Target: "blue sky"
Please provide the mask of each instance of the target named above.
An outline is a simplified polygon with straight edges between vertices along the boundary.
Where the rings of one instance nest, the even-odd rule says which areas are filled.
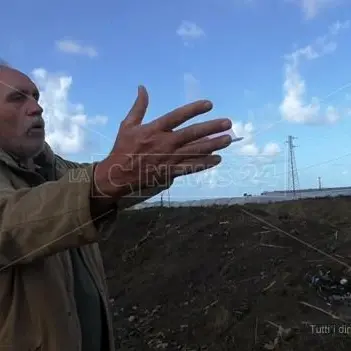
[[[195,121],[202,121],[217,117],[231,117],[235,133],[244,137],[243,141],[233,145],[221,153],[223,157],[222,164],[211,171],[178,179],[171,190],[172,200],[243,195],[244,192],[254,194],[287,186],[286,161],[286,142],[288,135],[297,137],[295,151],[300,187],[315,187],[319,175],[324,186],[339,186],[350,185],[351,165],[351,148],[349,135],[351,130],[351,67],[350,62],[351,4],[344,0],[232,0],[126,1],[72,2],[64,1],[52,3],[40,0],[33,3],[16,0],[8,7],[2,9],[1,33],[0,56],[14,66],[30,75],[40,86],[48,129],[48,141],[59,154],[76,161],[90,161],[102,158],[109,152],[121,121],[133,102],[139,84],[144,84],[150,93],[150,106],[145,121],[150,120],[186,102],[200,98],[209,98],[214,104],[213,111]]]

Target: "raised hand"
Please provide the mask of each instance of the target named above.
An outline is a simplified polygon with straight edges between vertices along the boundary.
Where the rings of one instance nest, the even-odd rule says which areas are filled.
[[[126,117],[121,124],[115,143],[109,156],[96,167],[95,175],[100,193],[113,197],[126,195],[131,192],[135,192],[151,186],[159,186],[166,187],[175,177],[201,171],[220,164],[221,159],[219,155],[212,155],[213,152],[229,146],[231,142],[231,136],[225,135],[211,139],[206,136],[231,129],[231,121],[227,119],[217,119],[176,129],[189,120],[212,109],[212,103],[205,100],[199,101],[180,107],[149,123],[142,124],[148,105],[148,95],[145,87],[139,87],[137,99]]]

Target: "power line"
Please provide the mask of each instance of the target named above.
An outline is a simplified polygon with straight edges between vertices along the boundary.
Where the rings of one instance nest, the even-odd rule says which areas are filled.
[[[300,168],[296,171],[300,172],[304,170],[330,163],[334,161],[339,160],[342,158],[346,157],[351,156],[351,152],[348,153],[325,161],[322,161],[318,163],[313,164],[303,167]],[[280,176],[285,175],[290,172],[288,171],[284,172],[282,172],[275,175],[276,176]]]

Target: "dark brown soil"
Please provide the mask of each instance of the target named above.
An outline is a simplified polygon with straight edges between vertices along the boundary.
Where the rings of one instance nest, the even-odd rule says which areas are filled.
[[[351,307],[329,306],[309,284],[306,275],[318,271],[318,267],[329,267],[334,272],[351,278],[345,265],[351,264],[351,198],[337,198],[299,201],[275,204],[201,208],[155,208],[136,211],[126,211],[120,214],[115,236],[101,244],[111,294],[118,350],[278,350],[308,351],[313,350],[351,350]],[[344,328],[338,330],[331,327],[335,324]],[[316,329],[312,325],[320,325],[325,328]],[[328,258],[326,254],[336,259]]]

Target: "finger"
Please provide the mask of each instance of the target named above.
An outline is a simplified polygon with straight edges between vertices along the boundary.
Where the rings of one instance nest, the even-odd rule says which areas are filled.
[[[193,141],[190,143],[189,142],[189,146],[191,144],[196,144],[200,143],[200,144],[207,141],[211,139],[210,137],[205,137],[201,138],[197,140]]]
[[[188,120],[197,116],[205,113],[211,110],[213,106],[211,102],[207,100],[201,100],[186,105],[176,109],[168,113],[154,121],[150,123],[151,126],[156,128],[157,130],[170,131],[175,128],[182,124]]]
[[[208,155],[203,157],[191,159],[186,160],[176,166],[172,167],[172,173],[173,177],[177,177],[196,173],[212,168],[220,164],[221,160],[221,155]]]
[[[231,144],[231,136],[227,135],[222,136],[212,139],[199,143],[190,143],[181,148],[177,150],[174,154],[176,158],[178,157],[182,159],[191,157],[198,157],[211,154],[215,151],[218,151],[227,147]]]
[[[133,126],[141,124],[142,121],[145,115],[149,102],[148,94],[146,88],[143,86],[139,86],[138,89],[138,95],[132,107],[128,113],[124,121],[124,124]]]
[[[224,132],[231,129],[232,123],[230,119],[218,119],[210,121],[195,124],[178,130],[173,132],[172,136],[175,140],[175,144],[178,146],[182,146],[191,142],[195,141],[200,138],[203,138],[210,135],[215,133]]]

